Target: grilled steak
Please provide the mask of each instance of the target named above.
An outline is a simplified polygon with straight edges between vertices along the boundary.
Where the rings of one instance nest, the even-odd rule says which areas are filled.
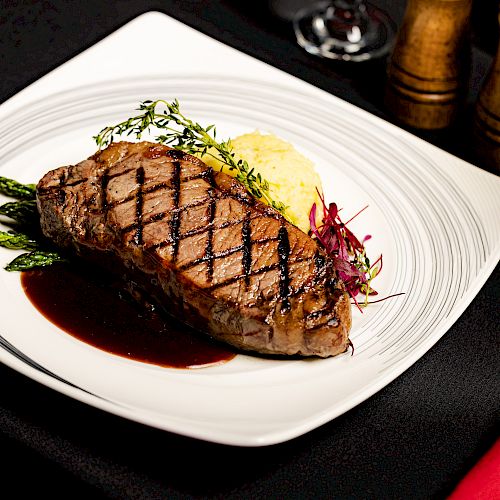
[[[37,185],[37,199],[43,233],[60,246],[74,251],[85,258],[109,262],[109,258],[149,292],[169,312],[184,322],[238,348],[262,353],[328,356],[347,350],[351,316],[349,300],[330,260],[314,240],[286,221],[278,212],[250,196],[241,184],[226,174],[214,170],[195,157],[162,145],[144,142],[135,144],[122,142],[114,144],[76,165],[58,168],[46,174]]]

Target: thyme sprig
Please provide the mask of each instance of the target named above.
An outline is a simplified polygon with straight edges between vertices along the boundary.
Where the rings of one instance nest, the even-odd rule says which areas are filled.
[[[66,260],[61,254],[54,250],[51,246],[41,235],[38,225],[39,218],[36,206],[36,192],[34,184],[23,184],[11,179],[0,177],[0,193],[18,200],[9,202],[0,206],[0,215],[5,217],[15,222],[14,229],[7,231],[0,231],[0,247],[16,250],[26,250],[27,252],[19,255],[4,268],[8,271],[25,271],[38,267],[47,266],[57,262],[61,262]],[[2,221],[9,225],[9,221]]]
[[[141,139],[143,133],[153,127],[162,130],[164,134],[158,135],[155,139],[161,143],[191,154],[208,155],[220,161],[232,171],[236,173],[235,177],[255,198],[263,200],[287,218],[286,207],[282,202],[272,199],[268,182],[242,159],[236,159],[230,140],[220,141],[216,140],[216,129],[214,125],[204,127],[197,122],[192,121],[181,113],[179,103],[176,99],[170,103],[164,100],[146,100],[140,104],[138,110],[143,112],[118,124],[103,128],[94,138],[99,148],[104,148],[113,142],[116,137],[135,135],[136,139]],[[165,107],[161,112],[160,107]],[[217,154],[212,153],[215,149]]]

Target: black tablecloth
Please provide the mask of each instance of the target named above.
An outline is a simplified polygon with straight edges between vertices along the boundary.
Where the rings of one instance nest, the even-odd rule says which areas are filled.
[[[174,498],[178,497],[277,498],[329,497],[420,498],[445,496],[486,450],[497,436],[498,385],[499,266],[455,326],[420,360],[381,392],[337,419],[304,436],[276,446],[248,449],[211,444],[160,431],[102,412],[54,392],[0,364],[0,442],[3,488],[14,487],[17,495],[29,493],[63,493],[73,496],[111,496],[121,498]],[[303,79],[388,120],[382,100],[385,77],[385,61],[348,65],[317,60],[296,47],[289,23],[284,20],[298,1],[243,2],[191,0],[177,1],[0,1],[0,103],[142,12],[160,10],[209,35]],[[495,2],[476,2],[472,18],[473,72],[469,102],[473,102],[496,47]],[[454,128],[445,132],[420,134],[425,139],[473,163],[478,163],[469,142],[470,105]],[[377,1],[400,23],[406,2]]]

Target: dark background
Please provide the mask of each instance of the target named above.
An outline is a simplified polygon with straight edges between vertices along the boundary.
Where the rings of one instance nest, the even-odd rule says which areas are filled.
[[[353,64],[325,61],[306,55],[295,43],[289,19],[300,6],[310,4],[313,0],[255,0],[251,1],[223,0],[87,0],[83,1],[69,0],[0,0],[0,103],[43,75],[101,39],[141,13],[153,10],[162,11],[211,36],[286,71],[390,121],[395,121],[385,113],[383,104],[386,64],[385,60]],[[471,139],[472,106],[498,44],[497,0],[474,0],[470,23],[471,31],[472,72],[467,107],[454,127],[443,132],[419,133],[425,139],[472,163],[477,163]],[[388,11],[398,26],[404,15],[406,0],[375,0],[371,2]]]
[[[105,413],[54,392],[0,364],[0,443],[3,487],[14,486],[17,495],[31,493],[69,494],[74,497],[109,496],[120,498],[252,497],[321,498],[444,498],[498,436],[498,385],[499,266],[464,314],[437,345],[394,382],[361,405],[311,433],[281,445],[257,449],[235,448],[205,443],[152,429]],[[351,65],[324,61],[308,55],[295,45],[289,19],[300,0],[279,0],[247,2],[225,1],[96,1],[0,1],[0,103],[141,13],[159,9],[209,35],[303,79],[392,122],[383,107],[386,60]],[[475,0],[471,22],[473,72],[470,83],[469,104],[455,126],[445,132],[417,133],[423,138],[475,164],[479,164],[470,140],[471,108],[497,47],[497,1]],[[406,1],[379,0],[372,2],[386,9],[400,24]]]

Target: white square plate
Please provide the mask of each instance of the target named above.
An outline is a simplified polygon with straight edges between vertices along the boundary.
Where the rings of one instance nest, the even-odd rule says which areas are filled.
[[[500,180],[329,94],[202,35],[162,14],[150,13],[140,17],[18,94],[0,107],[0,174],[24,182],[35,182],[48,170],[82,160],[96,152],[92,137],[104,126],[129,116],[142,99],[179,99],[186,114],[206,124],[216,122],[219,137],[230,137],[256,129],[274,133],[291,142],[316,163],[328,201],[334,200],[350,215],[368,203],[369,209],[354,221],[354,232],[373,235],[368,248],[370,255],[384,254],[384,271],[375,286],[382,296],[404,291],[404,296],[369,306],[363,315],[355,311],[351,338],[357,351],[330,359],[280,361],[240,355],[227,364],[196,370],[175,370],[136,362],[101,351],[69,336],[42,317],[23,294],[17,273],[0,272],[2,315],[0,330],[0,360],[18,371],[61,392],[99,408],[159,428],[219,443],[249,446],[274,444],[298,436],[332,419],[374,394],[420,358],[456,321],[491,273],[500,256]],[[0,249],[0,264],[4,265],[14,257],[12,251]],[[148,40],[147,47],[136,40]],[[184,50],[169,50],[173,45]]]

